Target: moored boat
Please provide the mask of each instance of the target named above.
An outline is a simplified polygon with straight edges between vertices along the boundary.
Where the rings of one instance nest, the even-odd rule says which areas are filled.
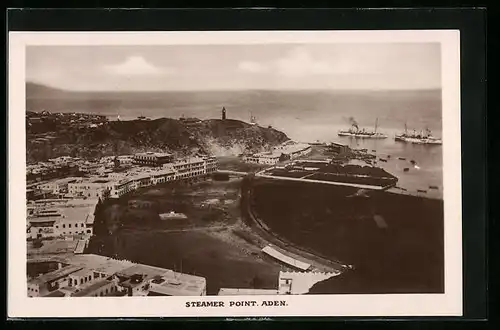
[[[355,123],[352,124],[352,127],[347,130],[340,130],[338,133],[339,136],[349,137],[362,138],[380,139],[384,139],[388,137],[385,133],[377,132],[378,120],[378,118],[377,118],[374,131],[369,131],[364,128],[360,129],[358,125]]]
[[[438,138],[433,136],[431,132],[428,128],[423,132],[417,133],[414,129],[413,133],[408,133],[406,123],[405,124],[405,132],[395,136],[395,141],[405,142],[409,143],[418,144],[425,144],[438,145],[442,144],[442,140]]]

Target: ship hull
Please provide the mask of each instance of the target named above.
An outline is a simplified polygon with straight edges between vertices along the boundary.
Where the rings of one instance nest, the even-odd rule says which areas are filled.
[[[349,137],[359,138],[372,139],[384,139],[388,137],[385,135],[368,135],[362,134],[348,133],[340,132],[339,131],[338,136]]]
[[[435,145],[441,145],[443,141],[439,140],[426,139],[412,138],[408,138],[397,136],[395,137],[395,141],[410,143],[415,144]]]

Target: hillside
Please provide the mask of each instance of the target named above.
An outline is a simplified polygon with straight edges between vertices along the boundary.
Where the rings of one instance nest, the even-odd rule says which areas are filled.
[[[264,128],[236,120],[221,120],[217,119],[201,120],[196,123],[176,119],[164,118],[149,121],[143,120],[105,122],[100,126],[92,128],[88,125],[70,124],[56,116],[52,115],[42,118],[42,122],[27,125],[27,162],[41,161],[54,157],[69,155],[74,157],[91,158],[109,155],[124,154],[146,151],[169,152],[181,155],[186,155],[200,153],[208,153],[221,156],[260,151],[288,140],[287,135],[272,128]]]
[[[26,98],[59,98],[67,94],[71,94],[62,90],[44,85],[31,82],[26,82]]]

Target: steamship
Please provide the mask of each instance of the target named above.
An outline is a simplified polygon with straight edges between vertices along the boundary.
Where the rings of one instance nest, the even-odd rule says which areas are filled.
[[[339,136],[343,136],[359,138],[383,139],[384,139],[388,137],[385,133],[377,132],[378,124],[378,117],[375,123],[375,127],[373,131],[369,131],[364,128],[360,129],[356,123],[353,123],[351,127],[347,130],[340,130],[338,133]]]
[[[395,136],[395,141],[405,142],[417,144],[425,144],[438,145],[442,144],[442,140],[438,138],[433,136],[431,130],[426,127],[425,133],[423,132],[417,133],[414,129],[412,133],[408,133],[407,127],[405,123],[405,129],[404,133]]]

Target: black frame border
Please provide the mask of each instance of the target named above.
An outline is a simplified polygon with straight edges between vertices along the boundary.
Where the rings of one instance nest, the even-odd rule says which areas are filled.
[[[375,320],[485,320],[487,316],[487,263],[486,244],[487,240],[486,181],[486,10],[480,8],[386,9],[307,9],[141,9],[133,10],[111,9],[12,9],[7,11],[6,40],[10,31],[165,31],[280,30],[374,30],[439,29],[460,29],[461,83],[462,179],[463,249],[463,290],[464,310],[463,317],[443,318],[379,318]],[[312,320],[373,320],[373,318],[306,318]],[[297,320],[300,318],[271,318],[275,320]],[[215,319],[195,318],[188,320],[206,321]]]

